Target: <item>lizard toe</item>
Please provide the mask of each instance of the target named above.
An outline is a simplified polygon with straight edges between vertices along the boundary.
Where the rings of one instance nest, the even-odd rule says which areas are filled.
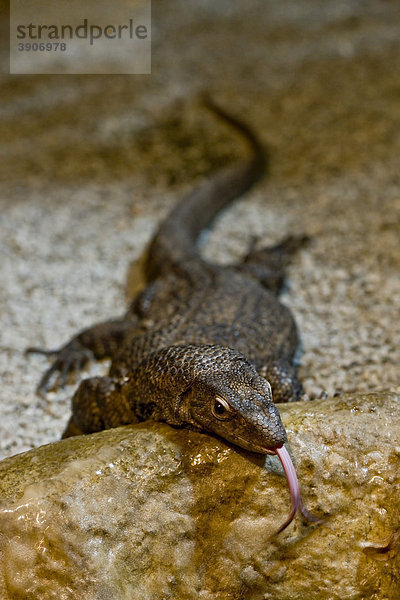
[[[52,389],[59,387],[64,387],[68,384],[68,379],[71,374],[80,372],[93,357],[93,353],[89,350],[81,345],[78,340],[74,340],[57,351],[48,352],[48,354],[56,354],[56,358],[50,368],[46,370],[41,379],[37,388],[37,393],[41,396],[43,396]]]

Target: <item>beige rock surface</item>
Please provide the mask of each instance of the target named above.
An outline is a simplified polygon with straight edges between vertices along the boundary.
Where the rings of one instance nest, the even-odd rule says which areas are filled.
[[[369,394],[281,406],[308,508],[325,517],[325,524],[309,526],[298,520],[276,538],[272,535],[288,511],[288,490],[276,457],[268,457],[264,469],[260,457],[240,452],[209,436],[149,423],[58,442],[0,462],[0,588],[2,600],[67,600],[81,598],[88,600],[267,600],[398,600],[400,581],[399,535],[400,449],[400,398],[394,394]]]

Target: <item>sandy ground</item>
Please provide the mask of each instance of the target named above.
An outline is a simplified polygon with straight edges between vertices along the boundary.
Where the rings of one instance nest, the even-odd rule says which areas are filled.
[[[247,119],[271,149],[271,175],[221,216],[203,243],[203,251],[210,260],[230,262],[240,259],[255,236],[261,246],[291,233],[309,233],[313,242],[298,255],[289,272],[289,283],[282,300],[295,312],[303,343],[300,373],[310,397],[342,390],[399,390],[400,319],[400,180],[398,158],[400,154],[400,23],[397,1],[342,2],[238,0],[234,2],[170,2],[153,1],[153,71],[151,76],[0,76],[0,139],[1,314],[0,333],[0,456],[7,456],[59,438],[66,421],[74,385],[39,399],[33,390],[49,361],[40,356],[23,356],[27,345],[59,346],[81,328],[122,312],[126,305],[126,283],[130,262],[138,258],[161,218],[181,195],[199,180],[246,151],[229,129],[213,120],[194,100],[199,90],[208,89],[223,104]],[[3,73],[7,70],[7,47],[1,46]],[[103,362],[85,373],[101,373],[108,367]]]

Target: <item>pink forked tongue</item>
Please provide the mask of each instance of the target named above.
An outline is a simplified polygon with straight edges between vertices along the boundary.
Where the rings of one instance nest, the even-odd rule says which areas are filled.
[[[291,510],[289,515],[285,522],[280,527],[276,533],[282,532],[293,520],[297,512],[300,511],[307,521],[315,522],[319,520],[308,512],[303,505],[301,497],[299,483],[295,469],[289,454],[285,447],[282,446],[274,450],[281,462],[283,468],[286,475],[290,491],[291,499]]]

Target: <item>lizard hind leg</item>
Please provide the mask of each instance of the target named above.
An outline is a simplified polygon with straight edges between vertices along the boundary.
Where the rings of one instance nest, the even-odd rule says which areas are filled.
[[[72,400],[72,415],[63,434],[63,438],[84,434],[88,434],[123,425],[138,422],[138,419],[132,410],[124,390],[124,384],[116,380],[109,377],[92,377],[81,382]]]
[[[244,260],[238,267],[239,270],[251,276],[256,279],[266,288],[278,295],[285,281],[285,272],[286,268],[291,261],[293,255],[307,243],[309,242],[309,237],[305,235],[289,236],[276,245],[272,246],[268,246],[260,249],[251,248]]]

